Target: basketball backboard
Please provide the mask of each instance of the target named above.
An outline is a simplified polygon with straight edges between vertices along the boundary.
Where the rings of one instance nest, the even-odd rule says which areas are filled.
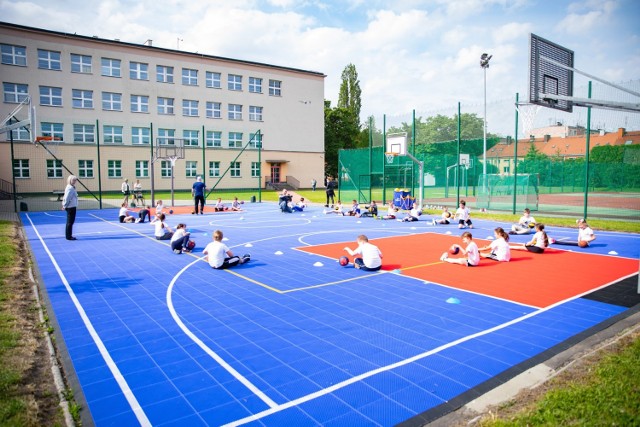
[[[566,48],[542,38],[534,34],[530,34],[529,102],[535,104],[568,112],[572,112],[573,102],[566,99],[551,98],[544,95],[568,97],[573,97],[573,90],[574,80],[573,76],[574,60],[574,52]]]
[[[407,133],[397,133],[395,134],[388,134],[386,137],[386,148],[385,152],[390,153],[394,153],[398,155],[406,155],[407,139]]]

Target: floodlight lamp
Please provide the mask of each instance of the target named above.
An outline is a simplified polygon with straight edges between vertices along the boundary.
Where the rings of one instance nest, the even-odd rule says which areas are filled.
[[[481,56],[480,60],[480,64],[482,68],[488,68],[489,66],[489,62],[492,57],[493,56],[486,53],[483,53]]]

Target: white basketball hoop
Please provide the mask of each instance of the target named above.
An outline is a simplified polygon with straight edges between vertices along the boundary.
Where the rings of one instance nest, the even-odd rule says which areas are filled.
[[[531,137],[531,132],[533,129],[536,116],[541,107],[540,105],[528,103],[521,104],[516,104],[516,109],[519,114],[519,119],[521,120],[523,127],[522,133],[527,139]]]

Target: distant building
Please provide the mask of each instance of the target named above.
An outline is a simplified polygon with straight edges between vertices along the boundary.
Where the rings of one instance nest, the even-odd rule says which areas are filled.
[[[225,174],[219,188],[256,188],[270,182],[308,183],[324,175],[324,73],[156,47],[150,41],[138,44],[52,31],[0,22],[1,74],[3,86],[3,101],[0,105],[0,114],[5,118],[28,93],[37,107],[37,136],[53,136],[60,140],[56,156],[93,191],[118,191],[124,177],[131,182],[140,179],[145,189],[149,189],[152,152],[150,143],[174,144],[177,138],[185,140],[185,159],[175,162],[175,189],[188,189],[198,175],[203,175],[209,187]],[[12,182],[11,170],[15,173],[18,193],[45,192],[63,189],[68,173],[57,160],[30,144],[27,130],[18,129],[0,135],[0,180]],[[168,189],[171,181],[171,162],[165,159],[154,162],[155,189]],[[10,132],[14,141],[14,161],[11,165]],[[262,146],[260,159],[257,154],[260,142]]]
[[[551,136],[545,133],[539,138],[518,140],[518,158],[522,159],[530,150],[532,145],[541,153],[551,157],[558,157],[564,159],[573,159],[585,156],[586,146],[586,134],[575,136]],[[487,151],[487,162],[494,165],[501,174],[512,174],[515,149],[513,141],[499,143]],[[590,148],[608,145],[627,145],[640,144],[640,131],[632,131],[628,132],[623,128],[619,128],[617,132],[592,134],[590,138]],[[531,134],[539,134],[536,128]]]

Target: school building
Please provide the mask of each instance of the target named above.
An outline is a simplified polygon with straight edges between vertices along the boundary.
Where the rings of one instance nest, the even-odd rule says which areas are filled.
[[[175,189],[189,189],[197,176],[202,176],[210,188],[265,188],[271,183],[289,183],[293,188],[310,187],[312,178],[322,182],[324,167],[324,73],[158,47],[150,40],[140,44],[53,31],[0,22],[0,38],[3,96],[0,111],[3,118],[8,117],[29,94],[35,110],[35,136],[53,136],[53,141],[43,141],[49,151],[34,143],[26,128],[18,128],[0,133],[0,187],[4,193],[15,182],[16,194],[43,193],[64,189],[68,174],[74,174],[92,191],[119,191],[123,178],[132,183],[139,179],[146,191],[151,187],[151,174],[156,191],[171,188],[171,156],[180,154],[179,145],[184,144],[184,158],[175,161],[173,180]],[[7,123],[28,118],[28,108],[23,108]]]

